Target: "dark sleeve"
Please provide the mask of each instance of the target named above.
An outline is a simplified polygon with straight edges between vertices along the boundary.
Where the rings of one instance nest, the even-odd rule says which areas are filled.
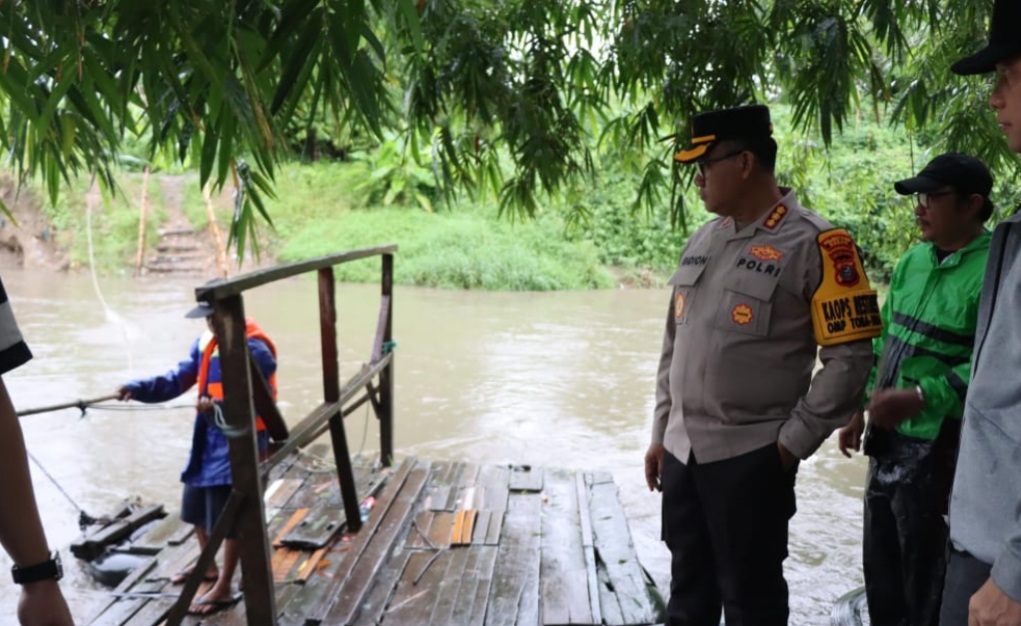
[[[176,367],[163,374],[150,378],[133,380],[124,385],[132,393],[132,399],[146,403],[155,403],[167,401],[177,397],[186,392],[196,383],[198,370],[201,357],[198,350],[198,339],[193,344],[188,358],[180,362]]]
[[[276,372],[277,366],[276,360],[272,353],[268,348],[265,343],[257,339],[249,339],[248,343],[250,352],[264,378],[268,381],[270,377]]]
[[[7,294],[0,280],[0,375],[5,374],[29,361],[32,357],[31,352],[23,339],[15,319]]]

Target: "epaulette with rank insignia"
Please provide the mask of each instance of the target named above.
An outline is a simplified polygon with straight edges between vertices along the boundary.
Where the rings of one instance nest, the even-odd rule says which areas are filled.
[[[776,230],[784,220],[789,212],[789,210],[785,205],[781,204],[776,206],[763,223],[763,227],[768,230]]]

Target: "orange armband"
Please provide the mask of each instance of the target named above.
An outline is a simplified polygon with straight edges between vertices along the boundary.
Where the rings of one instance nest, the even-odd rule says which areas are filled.
[[[882,329],[882,320],[876,291],[872,289],[867,278],[856,246],[851,236],[843,229],[833,229],[820,234],[817,238],[822,262],[822,280],[812,299],[811,309],[814,333],[817,343],[823,347],[878,337]]]

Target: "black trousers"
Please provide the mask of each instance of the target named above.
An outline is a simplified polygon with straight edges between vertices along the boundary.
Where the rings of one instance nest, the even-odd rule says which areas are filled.
[[[979,560],[965,552],[961,552],[951,549],[946,572],[939,626],[968,626],[968,608],[971,597],[989,579],[992,566]]]
[[[796,510],[794,488],[796,469],[784,470],[775,443],[732,459],[699,465],[692,454],[686,465],[666,452],[662,474],[663,502],[663,538],[672,554],[670,596],[667,608],[667,626],[720,626],[721,607],[728,626],[780,626],[788,623],[788,588],[783,575],[783,562],[788,554],[788,522]]]
[[[863,568],[870,621],[873,626],[938,626],[948,546],[948,528],[943,516],[947,509],[958,440],[959,424],[958,420],[948,420],[939,437],[931,441],[908,437],[897,432],[876,430],[871,433],[867,452],[871,455],[864,501]]]

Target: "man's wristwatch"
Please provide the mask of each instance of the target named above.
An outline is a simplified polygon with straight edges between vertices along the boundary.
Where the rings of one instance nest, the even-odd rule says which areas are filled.
[[[15,564],[12,568],[12,574],[14,582],[22,585],[51,579],[54,580],[60,580],[63,575],[62,566],[59,553],[55,551],[47,561],[30,566],[24,567],[20,567]]]

